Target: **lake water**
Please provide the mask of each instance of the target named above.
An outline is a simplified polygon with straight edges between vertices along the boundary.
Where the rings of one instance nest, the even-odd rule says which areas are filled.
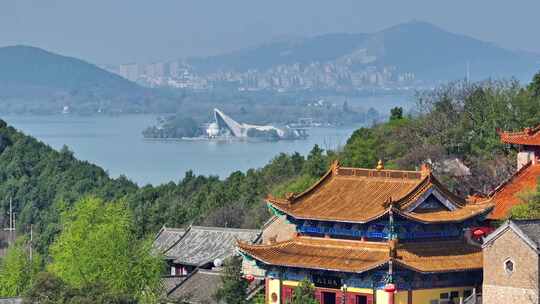
[[[0,117],[16,128],[43,141],[58,150],[65,144],[72,150],[77,158],[95,163],[109,172],[111,176],[116,177],[122,174],[140,185],[148,183],[155,184],[181,180],[187,170],[193,170],[196,174],[227,176],[234,171],[262,167],[280,152],[299,152],[305,155],[317,143],[323,148],[335,148],[344,144],[356,127],[338,128],[314,128],[310,130],[310,137],[306,140],[267,142],[224,142],[202,141],[148,141],[143,139],[141,133],[144,128],[155,123],[156,116],[144,115],[130,115],[114,117],[103,116],[87,117],[64,115],[57,116],[6,116]]]

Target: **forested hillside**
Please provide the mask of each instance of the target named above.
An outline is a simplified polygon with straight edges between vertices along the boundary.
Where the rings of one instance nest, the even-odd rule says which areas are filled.
[[[164,104],[176,104],[174,98],[165,93],[141,87],[137,84],[82,60],[76,58],[59,55],[39,48],[28,46],[9,46],[0,48],[0,102],[2,106],[1,113],[26,113],[43,114],[60,113],[66,105],[70,111],[83,114],[107,113],[130,112],[159,111]]]
[[[87,90],[98,89],[103,92],[113,92],[121,90],[139,90],[143,89],[136,84],[116,75],[99,68],[97,66],[75,58],[58,55],[38,48],[27,46],[10,46],[0,48],[0,65],[2,68],[0,71],[0,84],[5,85],[32,87],[40,87],[53,89],[74,90]]]

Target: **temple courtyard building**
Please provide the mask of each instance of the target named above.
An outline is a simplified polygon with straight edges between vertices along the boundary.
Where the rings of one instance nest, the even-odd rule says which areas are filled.
[[[486,238],[483,247],[484,254],[483,258],[484,262],[483,304],[516,303],[528,303],[535,304],[539,302],[540,224],[540,220],[523,220],[519,221],[508,221]]]
[[[284,199],[271,197],[267,199],[268,205],[274,214],[295,227],[296,233],[289,239],[273,240],[262,245],[238,240],[238,250],[248,262],[263,270],[267,303],[285,303],[291,298],[295,288],[301,281],[306,279],[315,286],[315,296],[321,304],[345,303],[349,304],[390,303],[410,304],[415,303],[458,303],[468,298],[482,285],[483,261],[481,243],[472,232],[483,223],[494,207],[490,199],[471,202],[453,194],[436,179],[427,165],[416,171],[385,170],[381,161],[376,169],[346,168],[334,163],[329,171],[316,183],[301,194],[290,194]]]

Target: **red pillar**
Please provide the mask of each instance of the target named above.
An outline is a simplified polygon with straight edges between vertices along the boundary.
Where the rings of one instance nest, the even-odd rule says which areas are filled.
[[[392,292],[388,292],[388,304],[394,304],[394,293]]]
[[[390,283],[385,286],[384,291],[387,292],[388,296],[388,304],[394,304],[394,299],[395,295],[396,287],[394,284]]]

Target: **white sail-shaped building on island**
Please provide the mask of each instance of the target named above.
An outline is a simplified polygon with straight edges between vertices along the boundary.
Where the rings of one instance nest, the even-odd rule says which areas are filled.
[[[288,129],[284,130],[270,125],[263,126],[259,125],[254,125],[243,123],[239,123],[218,109],[214,109],[214,122],[209,125],[206,131],[209,137],[214,137],[225,134],[231,136],[239,138],[247,138],[251,137],[273,139],[287,139],[302,138],[307,136],[306,133],[296,129]]]

